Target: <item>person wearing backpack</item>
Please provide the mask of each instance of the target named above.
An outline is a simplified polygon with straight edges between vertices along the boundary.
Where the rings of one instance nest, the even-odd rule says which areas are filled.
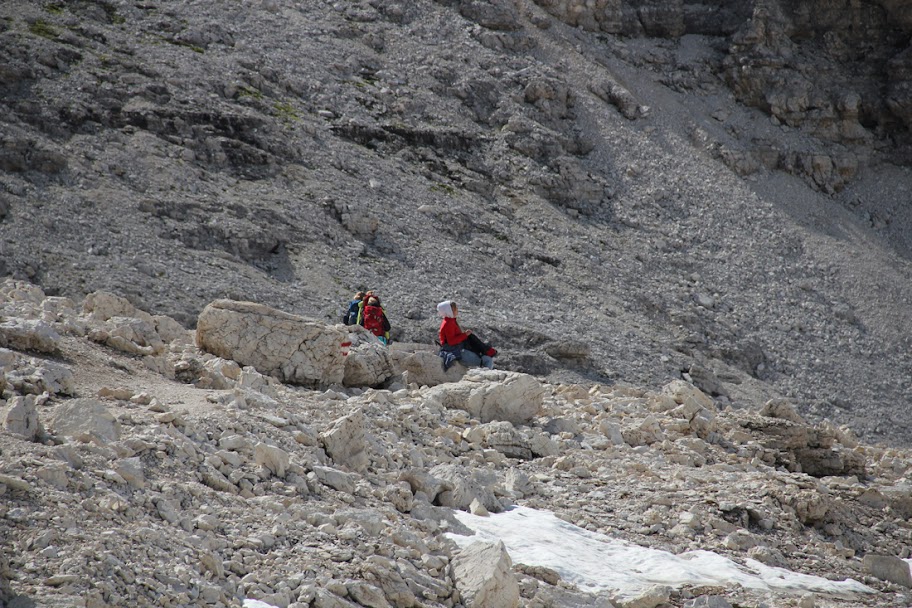
[[[490,345],[485,343],[470,330],[463,331],[457,322],[458,307],[455,302],[448,300],[437,304],[438,315],[442,317],[438,335],[440,347],[439,355],[442,360],[443,368],[445,372],[457,361],[467,367],[483,366],[493,370],[493,358],[498,352]]]
[[[349,302],[347,310],[343,314],[342,320],[345,325],[355,325],[357,322],[361,304],[365,294],[360,291],[354,295],[352,300]]]
[[[380,339],[382,343],[389,344],[389,331],[391,326],[379,301],[376,296],[370,296],[363,307],[361,315],[361,325]]]
[[[379,295],[373,290],[365,291],[361,300],[357,305],[356,324],[363,326],[363,308],[367,305],[368,301],[371,297],[377,298],[379,303]]]

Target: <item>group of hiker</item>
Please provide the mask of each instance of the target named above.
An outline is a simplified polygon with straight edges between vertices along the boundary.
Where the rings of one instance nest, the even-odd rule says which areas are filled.
[[[441,357],[443,370],[447,371],[456,361],[467,367],[481,366],[493,369],[493,358],[497,353],[495,348],[482,340],[470,330],[462,330],[457,322],[458,307],[455,301],[447,300],[437,304],[437,312],[442,319],[438,334],[439,356]],[[360,325],[375,336],[385,345],[389,345],[391,325],[386,315],[378,293],[371,290],[355,293],[343,315],[343,323],[347,325]]]
[[[375,291],[359,292],[355,294],[343,316],[343,323],[347,325],[360,325],[373,334],[384,344],[389,344],[389,334],[391,326],[380,301],[379,295]]]

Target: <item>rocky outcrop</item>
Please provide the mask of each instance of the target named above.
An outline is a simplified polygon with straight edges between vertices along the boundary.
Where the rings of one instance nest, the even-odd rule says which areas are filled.
[[[204,356],[187,355],[178,367],[169,351],[214,298],[248,299],[328,323],[355,284],[388,287],[396,341],[431,343],[436,324],[427,299],[446,285],[439,272],[459,261],[467,305],[476,305],[478,331],[497,339],[501,368],[566,380],[659,382],[713,359],[772,385],[770,394],[797,395],[804,414],[826,383],[843,384],[831,393],[878,410],[879,416],[850,415],[855,428],[905,439],[901,426],[879,423],[901,398],[902,367],[881,362],[864,375],[885,378],[878,389],[866,389],[857,353],[905,351],[903,338],[882,328],[905,327],[905,266],[876,256],[908,249],[901,195],[902,169],[880,181],[881,163],[906,163],[908,10],[900,2],[812,3],[630,0],[359,2],[326,12],[315,5],[268,0],[246,16],[212,14],[197,3],[174,5],[167,19],[144,6],[28,3],[0,8],[1,163],[0,234],[10,245],[0,255],[0,273],[44,286],[0,288],[30,309],[26,320],[44,322],[64,338],[85,334],[139,358],[151,369],[205,385]],[[819,192],[831,193],[861,225],[892,245],[855,254],[851,240],[820,241],[799,220],[817,212]],[[351,365],[349,385],[399,386],[383,369]],[[820,344],[779,335],[794,327],[820,335],[820,324],[840,334]],[[711,395],[740,399],[736,382],[705,383],[691,375]],[[779,302],[811,300],[814,306],[756,306],[767,293],[784,293]],[[805,196],[779,176],[782,171],[800,176],[816,191]],[[856,321],[830,317],[837,298],[846,300]],[[896,297],[872,300],[873,283],[898,286]],[[821,233],[843,231],[843,219],[826,212]],[[137,314],[135,307],[168,315],[174,324]],[[67,312],[89,293],[82,316]],[[820,358],[837,369],[808,364]],[[593,323],[606,329],[593,339]],[[742,311],[757,308],[756,322]]]
[[[823,140],[848,144],[872,140],[878,130],[902,120],[908,129],[907,112],[909,95],[904,43],[910,29],[908,23],[899,22],[878,1],[846,6],[821,1],[800,7],[785,3],[758,4],[733,38],[729,55],[725,61],[725,74],[733,90],[744,103],[763,109],[780,123],[807,129]],[[840,157],[828,160],[838,169],[831,172],[825,168],[808,169],[809,159],[792,162],[793,167],[810,176],[820,188],[838,189],[853,176]],[[821,80],[820,73],[827,73],[829,77]]]
[[[754,173],[761,167],[788,172],[803,177],[812,187],[830,193],[839,192],[856,177],[871,144],[888,130],[899,129],[903,140],[908,139],[912,98],[909,53],[905,43],[912,28],[907,10],[898,8],[894,2],[865,2],[849,6],[822,0],[799,6],[784,2],[758,2],[751,0],[727,3],[693,1],[665,2],[654,0],[602,0],[596,3],[571,0],[536,0],[537,4],[561,21],[587,30],[626,35],[678,39],[689,34],[716,36],[729,41],[726,55],[715,69],[720,71],[741,102],[767,112],[775,123],[806,131],[822,142],[843,144],[844,150],[822,145],[767,154],[724,149],[719,157],[742,176]],[[590,91],[617,106],[624,116],[631,119],[645,113],[645,106],[640,106],[624,88],[608,80],[589,84]]]
[[[345,376],[346,367],[341,344],[346,341],[346,334],[340,329],[318,323],[259,304],[226,300],[218,300],[207,306],[201,313],[197,324],[196,341],[198,347],[217,356],[233,360],[242,365],[251,365],[263,374],[273,375],[285,382],[309,386],[328,385],[342,382]]]

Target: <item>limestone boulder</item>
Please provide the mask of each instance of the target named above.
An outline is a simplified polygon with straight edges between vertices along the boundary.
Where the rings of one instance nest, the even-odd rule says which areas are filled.
[[[34,395],[28,395],[23,397],[15,397],[9,400],[6,408],[0,415],[4,429],[29,441],[34,441],[43,433],[36,408]]]
[[[341,326],[329,326],[256,303],[228,300],[218,300],[207,305],[200,315],[197,323],[196,342],[199,348],[220,357],[233,360],[244,366],[251,365],[261,373],[274,376],[284,382],[314,387],[341,383],[345,376],[345,358],[341,345],[348,340]]]
[[[466,608],[516,608],[520,605],[519,588],[515,576],[512,571],[512,562],[503,543],[499,541],[495,543],[485,542],[475,542],[460,551],[453,559],[452,564],[455,583]]]
[[[5,384],[19,393],[38,395],[45,393],[52,394],[75,395],[75,378],[71,370],[65,365],[37,358],[25,357],[13,351],[0,348],[0,371],[5,379],[0,384]]]
[[[87,295],[83,302],[82,311],[92,321],[103,322],[115,317],[121,317],[136,318],[154,324],[152,315],[138,309],[126,298],[104,291],[97,291]]]
[[[503,492],[499,479],[494,473],[482,468],[467,468],[451,464],[442,464],[432,468],[429,472],[434,479],[443,480],[447,486],[438,493],[437,500],[441,505],[461,510],[468,510],[474,501],[484,506],[487,511],[496,513],[503,511],[503,506],[495,494]]]
[[[393,343],[388,350],[395,374],[402,374],[406,384],[414,383],[420,386],[435,386],[446,383],[459,381],[467,372],[467,368],[460,365],[454,365],[444,372],[442,362],[437,353],[436,347],[429,345],[406,343]]]
[[[836,476],[846,476],[855,475],[863,478],[865,471],[865,457],[855,452],[841,447],[835,449],[813,448],[802,448],[794,451],[795,460],[801,465],[802,472],[815,477]]]
[[[129,354],[145,356],[153,356],[161,354],[165,349],[165,343],[156,331],[154,322],[137,318],[116,316],[108,318],[103,327],[95,328],[88,333],[90,339]]]
[[[50,325],[40,320],[32,320],[17,318],[10,318],[0,323],[0,347],[5,347],[17,350],[53,353],[59,351],[60,336]]]
[[[365,470],[369,461],[369,457],[365,435],[365,418],[362,410],[356,410],[350,414],[336,420],[328,430],[319,435],[327,454],[337,463],[356,471],[361,471]]]
[[[49,420],[48,426],[59,435],[69,437],[83,442],[98,441],[105,443],[119,440],[121,435],[120,423],[102,402],[93,398],[80,398],[65,402],[58,406]]]
[[[374,387],[379,386],[394,375],[393,365],[387,347],[378,342],[362,344],[351,350],[345,360],[343,385],[353,387]]]
[[[897,557],[893,556],[875,555],[869,554],[864,557],[863,564],[864,571],[879,579],[891,582],[908,588],[912,586],[912,574],[910,574],[910,567],[907,562]]]
[[[499,420],[519,424],[526,423],[538,414],[543,403],[544,391],[542,384],[531,375],[497,370],[474,369],[469,371],[461,381],[442,385],[429,389],[426,395],[429,400],[439,401],[445,408],[465,410],[473,417],[485,422]]]

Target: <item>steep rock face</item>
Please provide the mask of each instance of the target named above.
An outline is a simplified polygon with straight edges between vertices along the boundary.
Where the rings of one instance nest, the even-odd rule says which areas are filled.
[[[576,0],[534,0],[553,15],[566,23],[589,30],[631,36],[644,35],[648,36],[675,37],[687,34],[718,35],[730,35],[749,14],[752,0],[739,0],[732,2],[721,0],[598,0],[594,1]]]
[[[886,100],[887,106],[892,113],[901,118],[907,129],[912,130],[912,48],[908,48],[893,56],[887,63],[887,73],[889,77],[889,83]]]
[[[640,0],[603,0],[596,2],[565,0],[536,0],[539,5],[563,22],[589,30],[628,36],[644,36],[676,39],[688,34],[727,38],[728,50],[721,68],[724,78],[741,102],[762,109],[778,122],[806,130],[823,141],[848,145],[865,144],[900,130],[902,139],[908,138],[912,89],[910,82],[908,40],[912,25],[911,11],[897,2],[828,0],[798,3],[773,1],[703,2]],[[842,157],[814,160],[800,153],[795,157],[782,156],[771,165],[807,177],[810,183],[826,191],[840,190],[856,173],[855,161]]]
[[[877,2],[850,3],[838,1],[820,1],[807,3],[772,3],[757,7],[733,38],[729,57],[726,62],[726,78],[742,102],[764,109],[781,122],[796,127],[805,126],[824,140],[847,143],[865,139],[892,129],[899,123],[907,123],[903,108],[908,101],[908,94],[903,85],[908,80],[903,59],[910,29],[908,24],[896,19]]]

